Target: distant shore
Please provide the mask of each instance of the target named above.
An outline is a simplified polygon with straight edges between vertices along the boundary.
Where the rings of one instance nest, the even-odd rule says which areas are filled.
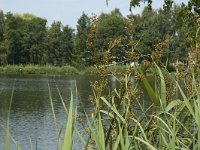
[[[97,70],[98,69],[94,66],[78,69],[72,66],[66,65],[68,66],[60,66],[62,67],[57,66],[43,65],[45,66],[35,65],[8,65],[6,66],[0,66],[0,74],[45,74],[62,75],[78,75],[91,74],[96,74]],[[127,66],[123,66],[123,65],[121,66],[114,66],[108,67],[110,71],[115,72],[122,72],[126,71]]]
[[[1,66],[0,69],[0,73],[3,74],[60,74],[64,75],[71,74],[79,74],[78,70],[74,67],[70,66],[64,66],[60,67],[47,65],[43,66],[37,65],[8,65],[6,66]]]

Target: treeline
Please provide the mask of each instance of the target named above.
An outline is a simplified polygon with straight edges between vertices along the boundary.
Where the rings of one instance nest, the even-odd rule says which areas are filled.
[[[73,35],[74,30],[67,26],[62,26],[61,22],[54,22],[49,29],[46,25],[47,20],[28,14],[20,15],[15,15],[11,13],[4,14],[1,10],[0,15],[0,61],[1,65],[12,64],[37,64],[42,65],[47,64],[58,64],[63,65],[71,61],[72,57],[72,52],[74,48]]]
[[[47,20],[30,14],[23,14],[23,15],[8,13],[4,14],[2,10],[0,13],[0,65],[25,64],[51,65],[62,66],[67,64],[77,66],[85,66],[94,64],[93,57],[96,56],[101,56],[105,51],[109,50],[113,61],[120,61],[125,60],[131,48],[131,43],[135,46],[134,48],[142,54],[146,55],[154,53],[155,45],[169,38],[172,41],[168,47],[165,47],[164,58],[166,60],[175,61],[178,59],[185,62],[190,49],[191,41],[191,33],[197,28],[195,24],[191,25],[190,22],[192,16],[185,16],[183,20],[184,10],[184,6],[179,6],[175,5],[170,11],[166,12],[165,10],[161,9],[157,11],[152,9],[145,8],[141,15],[131,15],[124,17],[120,12],[118,8],[109,13],[103,13],[97,17],[95,16],[91,17],[83,13],[77,22],[77,29],[73,29],[67,25],[63,26],[61,22],[57,21],[53,22],[49,28],[47,25]]]

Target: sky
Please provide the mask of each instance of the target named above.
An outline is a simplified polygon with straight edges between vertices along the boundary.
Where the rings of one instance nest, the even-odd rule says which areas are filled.
[[[0,0],[0,10],[2,10],[6,13],[7,12],[18,13],[22,14],[23,13],[30,13],[43,18],[47,19],[49,26],[54,20],[59,21],[61,21],[63,25],[68,25],[73,28],[76,28],[77,21],[80,16],[81,16],[83,12],[90,16],[94,14],[98,15],[103,12],[107,13],[116,8],[119,8],[122,14],[125,16],[130,13],[129,10],[129,6],[130,0],[109,0],[109,2],[107,6],[106,4],[106,0]],[[156,9],[162,7],[163,3],[164,0],[153,0],[153,8]],[[138,13],[142,13],[141,12],[144,6],[143,4],[140,8],[133,8],[132,11],[134,14]],[[188,0],[175,0],[175,2],[179,4],[182,2],[187,3]]]

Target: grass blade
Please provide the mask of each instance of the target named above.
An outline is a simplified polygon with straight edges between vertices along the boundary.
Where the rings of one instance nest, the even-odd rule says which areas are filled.
[[[9,106],[8,115],[7,120],[6,135],[6,143],[5,150],[10,150],[10,119],[9,121],[10,117],[10,112],[12,104],[14,92],[15,86],[15,81],[14,81],[12,89],[10,101]]]
[[[154,150],[158,150],[156,148],[149,143],[138,137],[135,137],[135,139],[141,142],[146,145],[149,149]]]
[[[163,109],[163,111],[166,107],[166,86],[164,77],[162,72],[160,68],[155,64],[158,70],[159,75],[161,79],[160,83],[161,81],[160,90],[160,102]]]
[[[62,144],[60,138],[59,134],[60,136],[57,124],[56,114],[55,114],[53,102],[51,94],[51,91],[49,83],[48,82],[49,96],[51,105],[52,111],[53,116],[54,124],[55,127],[58,140],[58,142],[61,149],[62,146]]]
[[[155,105],[158,105],[159,103],[158,99],[153,89],[150,84],[146,78],[145,76],[143,79],[142,77],[142,82],[151,100]],[[138,69],[139,73],[143,73],[143,72],[139,66]]]
[[[73,115],[73,96],[71,92],[71,95],[70,106],[69,110],[66,129],[64,140],[63,150],[72,150],[73,145],[74,133],[74,129],[73,124],[74,126]]]

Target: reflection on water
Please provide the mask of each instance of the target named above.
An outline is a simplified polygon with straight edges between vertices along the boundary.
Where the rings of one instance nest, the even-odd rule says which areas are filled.
[[[71,92],[73,93],[75,102],[78,108],[78,114],[83,116],[84,111],[88,112],[92,110],[91,105],[88,100],[88,95],[92,94],[90,88],[90,81],[94,80],[94,77],[88,76],[79,76],[75,77],[70,76],[66,77],[58,76],[37,76],[33,75],[19,76],[0,76],[0,143],[0,149],[4,149],[5,137],[5,131],[7,118],[9,107],[10,100],[13,84],[15,84],[14,88],[14,92],[12,104],[10,112],[10,128],[12,137],[21,145],[22,149],[27,150],[31,148],[31,144],[36,147],[40,150],[47,149],[51,149],[53,150],[57,148],[57,142],[55,128],[53,124],[52,113],[49,96],[48,83],[50,88],[59,129],[65,128],[67,118],[65,113],[61,102],[59,96],[57,89],[59,90],[63,98],[66,105],[69,106]],[[75,149],[80,149],[81,146],[78,141],[75,140]],[[76,97],[76,87],[78,90],[78,100]],[[81,130],[84,128],[78,124],[78,128]],[[15,149],[15,145],[11,144],[11,149]]]

